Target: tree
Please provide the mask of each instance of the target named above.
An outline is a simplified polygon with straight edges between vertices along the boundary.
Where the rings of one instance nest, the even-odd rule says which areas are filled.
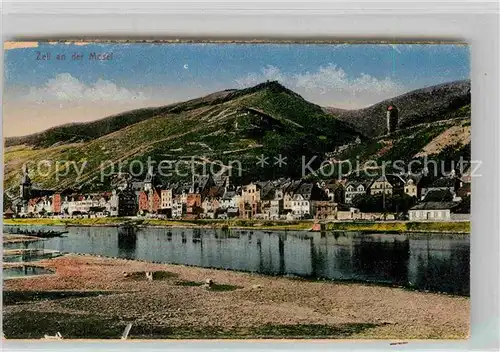
[[[407,213],[410,208],[416,203],[416,198],[408,195],[409,194],[395,194],[397,195],[389,196],[390,205],[388,208],[389,211],[396,213]]]
[[[12,201],[9,196],[5,193],[3,195],[3,204],[4,212],[7,209],[12,207]]]
[[[455,208],[454,207],[454,212],[459,213],[466,214],[470,214],[470,195],[463,197],[462,200],[459,205]]]
[[[353,205],[358,208],[363,212],[379,212],[406,213],[416,202],[416,198],[410,196],[406,194],[386,195],[385,198],[385,207],[384,204],[384,197],[382,194],[372,195],[366,195],[364,194],[356,196],[353,200]]]
[[[374,195],[362,194],[355,197],[352,202],[355,207],[360,209],[363,212],[383,212],[383,199],[382,195]]]
[[[428,192],[425,196],[424,201],[427,202],[449,202],[453,200],[453,196],[449,190],[433,190]]]

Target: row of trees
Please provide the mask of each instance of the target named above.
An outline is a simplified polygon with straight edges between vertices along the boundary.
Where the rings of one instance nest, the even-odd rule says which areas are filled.
[[[408,213],[406,212],[417,203],[417,199],[406,194],[398,195],[386,195],[384,200],[383,194],[373,195],[366,195],[364,194],[356,196],[353,200],[353,206],[360,209],[363,212],[389,212],[397,214],[395,215]],[[452,201],[453,197],[448,191],[434,191],[436,192],[431,192],[425,197],[424,201],[428,202],[432,201],[439,202],[447,201],[446,202]],[[455,209],[455,212],[462,213],[470,213],[470,196],[465,196]]]
[[[372,195],[366,195],[364,194],[356,196],[353,200],[353,205],[358,208],[363,212],[389,212],[399,214],[407,213],[410,208],[415,205],[417,201],[416,197],[413,197],[406,194],[387,195],[383,196],[382,194]]]

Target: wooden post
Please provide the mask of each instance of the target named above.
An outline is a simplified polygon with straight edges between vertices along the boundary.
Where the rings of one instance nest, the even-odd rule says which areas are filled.
[[[126,324],[128,325],[126,326],[121,338],[123,340],[127,339],[132,326],[132,323],[128,323],[130,324]]]

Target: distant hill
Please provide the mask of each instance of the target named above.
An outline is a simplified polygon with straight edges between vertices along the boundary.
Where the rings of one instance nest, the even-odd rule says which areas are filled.
[[[305,100],[300,95],[273,81],[263,83],[247,89],[222,91],[204,97],[162,107],[129,111],[93,122],[59,126],[34,135],[6,139],[5,176],[6,188],[16,185],[22,163],[26,161],[52,160],[54,162],[63,160],[87,162],[83,172],[77,180],[76,173],[70,166],[67,177],[58,181],[53,173],[43,178],[33,175],[34,181],[45,187],[60,189],[86,184],[98,187],[101,182],[99,178],[101,165],[111,162],[116,164],[136,159],[144,161],[149,157],[153,160],[183,160],[181,167],[183,172],[189,173],[191,169],[187,161],[194,159],[196,163],[221,164],[234,167],[233,179],[268,179],[283,176],[300,177],[302,157],[318,156],[318,164],[326,153],[339,145],[351,142],[361,135],[347,124],[330,115],[321,107]],[[280,155],[287,160],[280,169],[274,166],[274,158]],[[268,156],[267,163],[262,167],[256,167],[257,157],[262,155]],[[173,181],[177,176],[172,176],[167,181]],[[241,164],[230,163],[236,160]]]
[[[24,144],[36,147],[48,147],[60,143],[82,142],[94,139],[119,130],[130,125],[140,122],[159,115],[171,112],[175,113],[184,110],[194,109],[200,106],[213,103],[221,100],[236,90],[227,90],[208,95],[204,97],[191,100],[184,102],[171,104],[166,106],[138,109],[121,113],[97,120],[83,123],[72,123],[54,127],[44,131],[25,136],[17,137],[10,137],[5,139],[5,143],[6,147]]]
[[[325,109],[337,118],[350,124],[360,132],[366,136],[371,137],[382,136],[385,132],[386,124],[385,120],[387,107],[394,104],[399,110],[399,120],[398,129],[404,129],[418,124],[445,120],[454,117],[470,117],[470,107],[471,97],[469,80],[464,80],[437,85],[412,91],[404,94],[378,103],[366,108],[355,110],[344,110],[331,107]]]
[[[130,165],[132,159],[144,162],[168,160],[174,162],[179,173],[159,177],[163,183],[189,179],[192,172],[199,173],[204,165],[216,172],[223,166],[230,167],[234,183],[285,177],[300,178],[302,174],[303,157],[307,160],[316,157],[310,169],[318,169],[323,160],[351,160],[353,164],[370,160],[378,161],[411,160],[428,156],[448,163],[461,157],[470,159],[470,81],[455,82],[417,90],[379,103],[365,109],[347,110],[321,107],[308,101],[275,81],[269,81],[246,89],[221,91],[199,98],[160,107],[129,111],[92,122],[59,126],[33,135],[6,139],[4,188],[16,191],[22,164],[26,162],[36,163],[42,160],[51,162],[52,172],[45,176],[32,174],[32,179],[40,186],[58,190],[82,187],[89,190],[109,188],[109,180],[100,178],[102,168],[108,173],[110,163],[114,164],[116,173],[120,162],[124,171],[132,171],[137,175],[144,175],[146,170]],[[385,136],[385,114],[388,105],[396,105],[401,112],[397,131]],[[80,170],[79,175],[74,166],[63,166],[64,177],[57,179],[54,166],[58,161],[73,161]],[[278,167],[275,162],[280,155],[286,163]],[[266,158],[261,165],[256,164],[262,156]]]

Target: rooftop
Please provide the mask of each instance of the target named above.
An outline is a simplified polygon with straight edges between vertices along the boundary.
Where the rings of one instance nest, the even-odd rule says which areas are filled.
[[[416,205],[409,210],[440,210],[451,209],[457,206],[459,204],[455,202],[424,202]]]

